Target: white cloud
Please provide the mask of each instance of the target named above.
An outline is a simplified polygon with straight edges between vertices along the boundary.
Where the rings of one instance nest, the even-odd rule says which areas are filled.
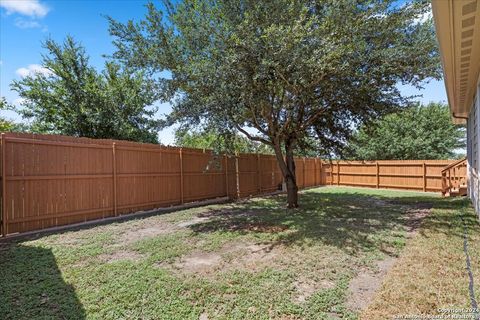
[[[23,77],[39,75],[43,75],[45,76],[52,75],[52,72],[48,69],[40,65],[36,64],[31,64],[30,66],[29,64],[27,68],[23,67],[16,70],[16,74],[23,78]]]
[[[22,103],[26,101],[26,99],[24,98],[17,98],[13,100],[12,104],[15,106],[21,106]]]
[[[414,18],[414,23],[419,23],[423,24],[424,23],[430,19],[434,17],[433,16],[431,5],[429,5],[429,10],[421,14],[415,19]]]
[[[16,26],[22,29],[37,28],[41,28],[42,26],[40,23],[34,20],[26,20],[22,18],[19,18],[15,19],[15,26]]]
[[[424,23],[428,20],[433,17],[432,12],[433,11],[429,11],[427,12],[426,12],[421,15],[414,20],[416,24],[417,23]]]
[[[49,11],[49,8],[38,0],[0,0],[0,6],[7,10],[7,14],[17,13],[28,16],[33,17],[42,17],[46,16]]]

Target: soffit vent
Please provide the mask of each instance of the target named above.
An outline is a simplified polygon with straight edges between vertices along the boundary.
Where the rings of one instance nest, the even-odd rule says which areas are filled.
[[[478,42],[475,37],[478,32],[477,26],[479,17],[478,2],[477,0],[473,1],[454,1],[455,9],[459,9],[458,6],[461,6],[461,21],[458,21],[461,27],[457,29],[456,38],[456,47],[459,51],[457,54],[456,69],[458,70],[457,79],[457,102],[461,104],[461,109],[467,113],[470,108],[467,104],[471,102],[469,98],[475,88],[476,82],[475,76],[479,76],[472,69],[472,64],[477,64],[480,57],[472,54],[472,52],[476,54],[473,50],[475,45],[474,40]],[[478,61],[472,61],[474,57]],[[472,89],[472,83],[474,84]]]

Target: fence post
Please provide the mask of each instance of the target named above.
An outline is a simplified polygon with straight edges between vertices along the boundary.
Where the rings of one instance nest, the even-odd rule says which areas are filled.
[[[333,162],[330,158],[330,177],[331,181],[330,185],[333,185]]]
[[[338,159],[337,162],[337,185],[340,185],[340,163]]]
[[[323,177],[323,164],[321,158],[319,162],[320,163],[319,174],[319,185],[323,185],[322,179]]]
[[[303,159],[303,188],[307,187],[306,186],[306,181],[305,177],[306,177],[305,173],[306,169],[305,170],[306,164],[306,160],[304,156]]]
[[[6,142],[5,135],[3,132],[1,135],[1,150],[2,154],[1,157],[1,161],[2,169],[1,167],[2,183],[2,203],[1,201],[2,208],[1,206],[2,214],[1,213],[2,220],[2,236],[4,237],[8,234],[7,227],[6,201],[6,166],[5,162],[6,156]]]
[[[235,162],[236,180],[236,196],[238,200],[240,197],[240,192],[239,171],[238,154],[239,153],[235,153]]]
[[[184,184],[183,165],[183,152],[182,148],[179,149],[180,167],[180,196],[181,204],[185,203],[184,202]],[[202,151],[205,152],[205,149]]]
[[[114,141],[112,144],[112,155],[113,183],[113,192],[114,212],[114,216],[117,216],[118,214],[117,203],[117,182],[116,163],[116,144]]]
[[[317,158],[314,158],[314,186],[317,186]]]
[[[379,165],[377,159],[376,162],[376,187],[378,190],[379,186],[379,177],[380,179],[379,170]]]
[[[229,188],[228,171],[228,159],[226,154],[224,154],[225,166],[225,177],[226,195],[228,199],[229,197]]]
[[[257,184],[257,188],[259,195],[262,192],[261,183],[262,182],[260,176],[260,155],[257,153]]]
[[[423,192],[426,192],[426,164],[424,160],[422,164],[423,170]]]

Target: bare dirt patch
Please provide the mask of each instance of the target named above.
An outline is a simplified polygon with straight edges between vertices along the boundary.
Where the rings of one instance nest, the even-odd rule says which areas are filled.
[[[273,247],[268,244],[252,244],[247,246],[239,252],[241,255],[233,259],[229,263],[235,268],[243,268],[254,271],[258,270],[269,264],[282,253],[282,248],[278,246]]]
[[[365,309],[373,299],[375,293],[380,286],[384,277],[395,262],[395,257],[389,257],[377,263],[376,270],[362,269],[358,275],[349,283],[349,298],[347,301],[347,305],[351,310],[358,311]]]
[[[196,252],[184,257],[178,262],[174,264],[176,268],[181,269],[186,272],[199,273],[207,273],[215,270],[220,266],[222,262],[222,258],[220,254],[216,253],[202,252]]]
[[[115,241],[120,244],[125,245],[131,244],[141,240],[154,237],[160,235],[165,234],[172,233],[178,230],[178,227],[172,224],[167,223],[163,222],[155,222],[152,224],[143,224],[138,227],[133,228],[128,230],[120,235]]]
[[[360,311],[366,308],[372,301],[376,292],[379,288],[384,278],[397,259],[396,257],[390,256],[387,258],[378,262],[374,270],[363,268],[360,272],[350,283],[349,288],[349,298],[347,301],[347,306],[354,311]],[[431,211],[431,205],[427,203],[420,203],[413,206],[405,207],[406,220],[405,225],[408,239],[414,236],[421,225],[422,221]]]
[[[122,250],[117,252],[106,254],[102,254],[96,258],[103,262],[110,263],[122,260],[131,261],[139,261],[145,257],[141,254],[133,251]]]
[[[178,227],[184,228],[188,227],[205,222],[211,219],[207,216],[197,216],[190,220],[184,221],[177,224]]]
[[[255,271],[267,265],[271,261],[277,257],[279,253],[277,247],[273,248],[267,244],[254,244],[243,242],[231,242],[226,244],[221,248],[214,252],[196,251],[182,257],[169,266],[180,272],[193,273],[203,275],[211,275],[220,270],[230,270],[239,269]]]
[[[424,205],[418,205],[414,208],[412,208],[408,209],[406,213],[407,213],[408,217],[406,222],[407,232],[408,237],[412,237],[416,232],[421,225],[423,219],[431,213],[431,206],[426,204],[422,204]]]
[[[319,290],[324,289],[330,289],[334,287],[335,283],[331,281],[325,279],[320,281],[317,281],[310,279],[301,278],[294,282],[294,285],[296,293],[294,299],[295,302],[299,303],[303,303],[307,301],[313,294]]]

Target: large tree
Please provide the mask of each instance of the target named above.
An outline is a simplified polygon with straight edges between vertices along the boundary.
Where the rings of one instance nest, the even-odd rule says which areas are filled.
[[[146,19],[138,23],[131,21],[123,23],[110,19],[110,30],[118,50],[113,56],[131,68],[146,70],[159,81],[163,99],[173,103],[173,109],[166,124],[179,123],[189,126],[206,123],[227,130],[241,132],[251,140],[261,142],[273,148],[286,183],[289,208],[298,206],[294,158],[296,148],[305,149],[311,141],[331,152],[342,148],[355,127],[366,120],[409,103],[409,99],[401,96],[397,85],[401,83],[420,87],[423,81],[431,77],[439,78],[441,73],[432,20],[422,23],[421,18],[430,10],[427,1],[417,1],[401,5],[395,0],[290,0],[263,1],[251,0],[185,0],[174,4],[168,1],[164,3],[165,12],[149,3]],[[167,70],[171,76],[162,78],[158,76]]]
[[[95,138],[107,138],[157,143],[158,120],[153,119],[156,110],[150,106],[156,101],[157,90],[154,83],[147,79],[142,72],[131,72],[127,69],[121,68],[119,64],[112,62],[106,62],[104,71],[98,72],[89,63],[89,59],[84,48],[71,37],[67,37],[62,45],[50,39],[44,42],[44,46],[47,51],[43,58],[42,65],[45,71],[32,74],[12,83],[11,88],[17,92],[23,100],[22,104],[18,111],[24,118],[32,120],[32,126],[43,132]]]
[[[362,127],[353,136],[349,144],[348,153],[351,158],[359,160],[427,159],[449,159],[458,157],[457,151],[465,147],[465,131],[464,127],[454,125],[452,121],[450,111],[447,105],[439,103],[431,103],[425,106],[421,105],[405,109],[400,112],[387,115]]]

